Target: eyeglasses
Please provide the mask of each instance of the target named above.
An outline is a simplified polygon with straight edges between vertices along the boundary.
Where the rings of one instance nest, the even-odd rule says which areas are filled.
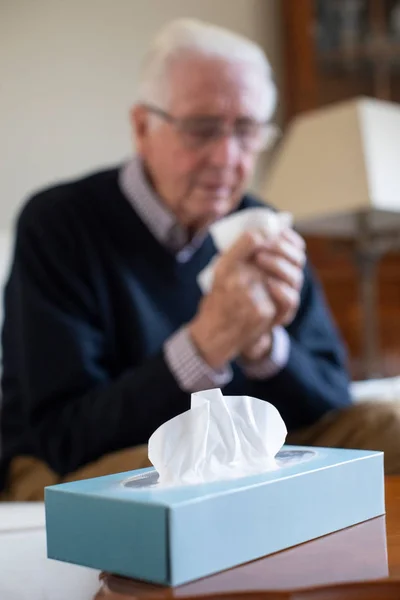
[[[245,117],[237,119],[232,126],[219,117],[200,116],[196,117],[177,118],[157,107],[146,104],[143,106],[150,112],[163,119],[174,127],[180,136],[185,146],[190,149],[202,149],[222,137],[233,135],[237,140],[242,150],[252,152],[257,152],[265,149],[273,143],[280,133],[278,128],[267,122],[261,122]]]

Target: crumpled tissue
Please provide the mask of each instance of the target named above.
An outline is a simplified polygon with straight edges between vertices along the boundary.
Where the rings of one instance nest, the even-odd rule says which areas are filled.
[[[159,474],[158,485],[178,485],[195,484],[236,478],[259,473],[278,468],[275,457],[285,442],[287,430],[278,410],[268,402],[247,396],[224,396],[219,388],[191,394],[191,408],[160,426],[150,438],[148,446],[149,459]]]
[[[252,230],[258,230],[264,233],[269,240],[279,236],[283,229],[292,226],[293,219],[291,214],[286,212],[275,212],[266,207],[254,207],[239,211],[217,221],[210,227],[209,232],[215,244],[218,253],[210,263],[199,274],[197,280],[200,287],[203,293],[207,293],[211,290],[213,281],[215,267],[221,253],[226,252],[239,238],[244,232]]]

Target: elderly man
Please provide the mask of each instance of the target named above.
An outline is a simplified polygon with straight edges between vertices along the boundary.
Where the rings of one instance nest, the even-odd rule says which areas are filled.
[[[267,61],[261,49],[246,40],[216,27],[183,20],[167,26],[157,38],[146,58],[139,90],[141,98],[130,113],[137,154],[127,164],[43,191],[28,201],[18,219],[14,260],[5,299],[2,441],[3,498],[25,500],[42,499],[45,485],[147,465],[146,441],[160,424],[189,408],[191,392],[218,386],[231,395],[251,395],[275,404],[289,428],[289,441],[311,444],[387,449],[387,470],[400,471],[398,420],[387,406],[350,407],[344,352],[319,288],[305,260],[304,243],[294,231],[287,229],[273,242],[260,232],[247,233],[218,261],[212,291],[203,298],[196,278],[217,252],[207,231],[211,223],[230,213],[259,204],[244,192],[258,155],[268,141],[276,93]]]

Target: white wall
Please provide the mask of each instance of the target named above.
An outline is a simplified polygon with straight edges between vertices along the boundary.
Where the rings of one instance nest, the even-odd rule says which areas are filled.
[[[127,116],[128,109],[135,97],[135,84],[140,60],[149,40],[161,25],[172,18],[186,16],[201,18],[233,29],[249,36],[264,46],[276,71],[279,84],[280,64],[280,37],[279,0],[0,0],[0,230],[10,225],[19,206],[30,192],[43,185],[96,168],[116,163],[128,155],[131,149]]]

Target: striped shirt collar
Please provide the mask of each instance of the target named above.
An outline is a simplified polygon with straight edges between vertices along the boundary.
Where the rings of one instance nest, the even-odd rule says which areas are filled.
[[[189,241],[188,232],[177,221],[173,213],[167,208],[150,183],[146,175],[143,163],[140,157],[136,155],[121,168],[119,175],[119,184],[122,192],[155,238],[165,247],[174,254],[179,262],[187,262],[202,243],[205,237],[204,233],[199,234]]]

